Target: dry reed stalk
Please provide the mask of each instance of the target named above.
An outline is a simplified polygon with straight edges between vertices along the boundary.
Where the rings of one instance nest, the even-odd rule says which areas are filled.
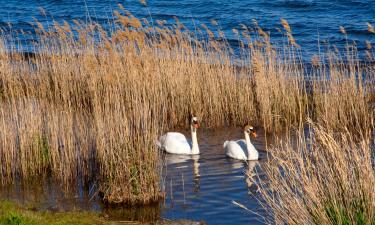
[[[337,61],[334,56],[330,56],[330,67],[320,73],[320,77],[314,82],[313,93],[313,101],[316,120],[329,129],[342,130],[349,129],[353,131],[353,133],[360,133],[373,127],[374,111],[368,103],[367,96],[374,92],[373,88],[366,88],[365,82],[373,83],[373,70],[364,71],[364,70],[355,60],[349,59],[345,62],[339,59]]]
[[[266,220],[271,223],[282,224],[373,224],[375,220],[375,194],[373,190],[375,183],[375,177],[373,151],[373,141],[369,136],[370,130],[364,131],[359,139],[348,130],[341,133],[336,133],[320,125],[311,124],[310,133],[298,132],[296,140],[281,141],[275,146],[270,149],[272,156],[263,167],[265,177],[257,182],[261,198],[260,202],[270,213]]]

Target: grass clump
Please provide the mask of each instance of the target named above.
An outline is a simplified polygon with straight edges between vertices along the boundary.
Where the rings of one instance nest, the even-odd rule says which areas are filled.
[[[4,218],[3,222],[0,222],[1,224],[12,225],[23,225],[32,224],[36,224],[33,220],[26,218],[16,213],[10,213],[9,215]]]
[[[271,148],[272,156],[263,168],[268,181],[259,183],[259,188],[262,198],[261,204],[272,213],[266,220],[274,221],[279,224],[375,224],[375,195],[373,189],[375,182],[375,176],[373,152],[374,145],[370,130],[366,133],[360,133],[359,138],[348,131],[339,133],[329,130],[322,125],[311,124],[311,134],[305,134],[301,132],[297,137],[297,142],[291,141],[282,142],[277,146]]]

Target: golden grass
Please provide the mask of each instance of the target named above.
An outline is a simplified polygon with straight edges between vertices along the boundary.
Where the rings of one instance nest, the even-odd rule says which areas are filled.
[[[324,69],[317,67],[310,74],[320,77],[311,90],[306,89],[305,70],[300,59],[298,46],[286,21],[282,20],[290,46],[280,51],[271,46],[269,34],[257,27],[258,38],[252,39],[248,28],[244,25],[242,31],[234,30],[239,37],[242,54],[234,60],[232,51],[221,30],[213,31],[204,26],[195,33],[190,32],[177,20],[175,25],[169,25],[162,21],[158,21],[159,26],[151,27],[146,20],[139,20],[126,11],[115,12],[116,17],[113,30],[109,33],[97,24],[83,24],[74,20],[75,26],[64,23],[45,28],[39,23],[35,23],[39,41],[35,45],[35,54],[28,57],[13,51],[7,51],[5,46],[9,46],[6,36],[2,37],[0,48],[0,96],[1,100],[0,123],[0,176],[3,184],[19,179],[25,181],[42,176],[51,176],[68,188],[70,183],[79,179],[89,182],[98,182],[104,201],[111,203],[143,204],[158,201],[163,195],[160,185],[161,164],[159,154],[154,142],[161,133],[169,128],[188,124],[188,116],[193,113],[199,116],[206,127],[234,126],[249,123],[264,127],[267,132],[273,133],[292,127],[302,127],[308,115],[331,129],[345,129],[366,130],[372,124],[373,112],[367,103],[368,90],[356,78],[360,72],[354,58],[346,64],[331,63]],[[366,74],[373,74],[375,70],[369,69]],[[219,37],[222,41],[216,40],[215,32]],[[329,57],[334,60],[336,54]]]
[[[371,130],[363,131],[359,139],[348,130],[338,133],[328,129],[322,125],[311,124],[310,133],[299,132],[296,139],[285,140],[270,149],[272,156],[262,168],[265,174],[258,184],[259,190],[262,197],[260,201],[264,208],[271,212],[266,220],[278,224],[373,224],[375,220],[375,195],[374,190],[375,180],[374,159],[374,140],[370,136]]]

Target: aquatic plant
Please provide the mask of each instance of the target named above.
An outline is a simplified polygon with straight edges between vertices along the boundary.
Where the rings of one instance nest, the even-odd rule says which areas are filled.
[[[310,128],[309,133],[304,133],[302,129],[296,137],[281,141],[276,145],[269,149],[272,155],[262,169],[266,176],[257,179],[258,189],[260,194],[259,201],[270,213],[265,219],[276,224],[375,224],[375,194],[373,190],[375,183],[374,156],[374,141],[371,136],[371,130],[360,132],[359,137],[348,130],[339,133],[320,125],[310,122]]]

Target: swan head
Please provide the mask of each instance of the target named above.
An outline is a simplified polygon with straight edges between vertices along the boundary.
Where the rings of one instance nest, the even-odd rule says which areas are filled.
[[[256,132],[253,126],[249,125],[246,125],[244,128],[244,132],[248,133],[249,134],[253,137],[256,138],[257,136]]]
[[[191,119],[191,126],[196,129],[200,127],[199,126],[198,117],[192,116]]]

